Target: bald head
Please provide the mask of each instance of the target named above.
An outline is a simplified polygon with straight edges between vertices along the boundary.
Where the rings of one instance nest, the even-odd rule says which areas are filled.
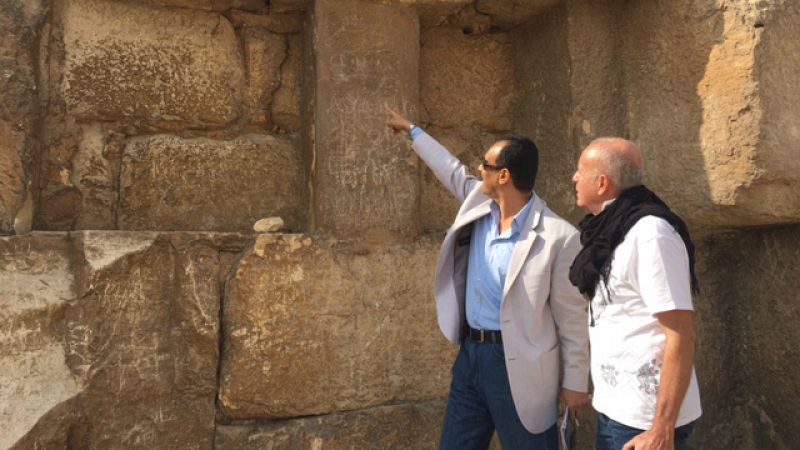
[[[597,138],[589,144],[584,152],[586,157],[594,160],[596,172],[607,176],[615,187],[620,191],[642,184],[643,180],[643,159],[641,151],[635,143],[625,139],[613,137]]]

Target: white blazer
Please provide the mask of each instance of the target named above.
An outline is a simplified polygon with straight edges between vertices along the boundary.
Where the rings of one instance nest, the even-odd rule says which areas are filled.
[[[569,268],[580,248],[579,235],[574,227],[551,211],[536,194],[531,210],[522,228],[509,264],[500,311],[501,328],[511,391],[517,413],[526,429],[533,433],[542,433],[557,421],[560,387],[581,392],[588,392],[589,358],[587,303],[568,279]],[[490,212],[491,199],[481,193],[479,180],[469,174],[467,168],[429,135],[423,133],[414,140],[412,147],[445,186],[461,203],[456,219],[447,232],[438,257],[434,287],[439,327],[446,338],[453,344],[459,344],[465,321],[465,297],[469,244],[474,221]]]

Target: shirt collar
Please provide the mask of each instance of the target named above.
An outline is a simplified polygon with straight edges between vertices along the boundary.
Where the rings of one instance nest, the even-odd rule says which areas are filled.
[[[536,197],[535,195],[531,195],[531,198],[515,216],[512,222],[511,234],[517,233],[525,222],[531,210]],[[493,200],[490,205],[490,212],[494,223],[498,225],[500,217],[499,205]]]

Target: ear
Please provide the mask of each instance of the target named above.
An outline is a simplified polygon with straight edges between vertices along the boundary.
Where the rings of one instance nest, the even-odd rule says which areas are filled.
[[[502,185],[505,184],[509,183],[511,180],[510,172],[506,169],[501,169],[500,173],[499,171],[498,183]]]
[[[597,192],[600,197],[610,192],[611,186],[610,179],[605,175],[598,175],[598,183]]]

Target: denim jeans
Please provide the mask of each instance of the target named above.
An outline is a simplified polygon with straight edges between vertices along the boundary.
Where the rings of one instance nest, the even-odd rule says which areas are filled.
[[[526,430],[520,420],[512,399],[502,344],[478,343],[466,338],[463,342],[453,367],[451,387],[439,449],[444,450],[484,450],[488,448],[493,432],[496,430],[504,450],[528,449],[535,450],[558,450],[557,430],[555,424],[551,428],[540,434],[532,434]]]
[[[625,444],[636,436],[646,431],[627,426],[611,419],[602,413],[598,413],[597,422],[597,432],[595,450],[620,450]],[[688,448],[686,442],[693,430],[694,426],[694,422],[675,428],[675,446],[676,450],[684,448]]]

